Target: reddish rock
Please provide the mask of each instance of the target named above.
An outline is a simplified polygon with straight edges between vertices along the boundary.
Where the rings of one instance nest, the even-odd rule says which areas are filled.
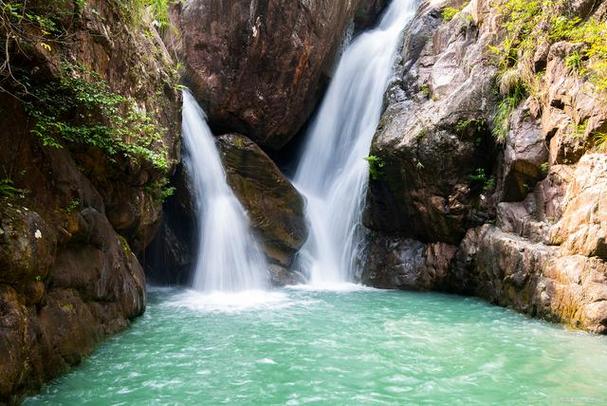
[[[337,50],[342,42],[347,25],[355,15],[360,0],[326,1],[281,0],[277,1],[223,0],[194,0],[187,3],[183,10],[182,27],[188,83],[208,115],[212,127],[220,132],[236,131],[245,134],[263,147],[276,150],[285,145],[301,128],[314,108],[324,80],[331,70]]]

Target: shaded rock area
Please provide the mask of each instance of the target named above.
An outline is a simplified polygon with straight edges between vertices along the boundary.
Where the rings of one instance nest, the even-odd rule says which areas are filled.
[[[161,169],[148,160],[121,153],[111,154],[90,144],[61,140],[61,148],[45,145],[55,127],[48,123],[43,133],[33,133],[36,110],[15,95],[24,87],[4,79],[0,100],[0,169],[3,182],[0,188],[0,403],[18,402],[22,394],[37,390],[40,385],[77,365],[102,339],[127,327],[132,319],[143,313],[146,304],[144,271],[135,254],[141,254],[156,232],[161,214],[161,186],[178,158],[180,98],[173,65],[157,35],[144,20],[137,22],[121,14],[122,5],[109,1],[88,1],[82,9],[68,1],[52,9],[61,18],[56,25],[63,34],[61,41],[47,40],[47,47],[28,43],[26,36],[18,46],[9,42],[12,72],[20,79],[41,87],[58,86],[52,97],[60,98],[70,79],[63,76],[62,66],[68,63],[77,66],[90,81],[106,83],[110,91],[124,99],[98,91],[94,96],[107,103],[125,99],[147,114],[147,128],[161,128],[162,137],[149,146],[149,152],[162,154],[169,163]],[[31,14],[46,12],[47,2],[26,2]],[[79,120],[61,116],[65,127],[76,126]],[[124,144],[146,135],[134,130]],[[77,83],[82,94],[92,89],[83,81]],[[125,113],[117,108],[115,116]],[[37,29],[33,22],[29,30]]]
[[[358,0],[324,1],[282,0],[278,1],[214,0],[208,1],[194,0],[188,2],[183,9],[181,21],[188,84],[208,115],[211,126],[216,133],[237,132],[247,136],[267,150],[279,150],[298,132],[313,110],[332,67],[348,25],[356,14],[362,25],[368,25],[382,7],[382,1],[367,2]]]
[[[566,42],[556,42],[535,55],[534,74],[544,73],[538,90],[511,112],[504,141],[494,146],[489,140],[498,101],[495,90],[496,72],[486,49],[500,37],[495,12],[485,0],[473,0],[448,23],[439,18],[441,8],[458,2],[423,2],[406,35],[397,79],[386,94],[386,108],[371,151],[384,162],[380,176],[370,184],[364,223],[372,230],[364,254],[363,281],[374,286],[418,290],[438,290],[479,296],[498,305],[510,307],[520,312],[597,333],[607,333],[607,251],[605,242],[607,218],[607,156],[595,144],[595,135],[607,129],[607,105],[604,94],[590,81],[567,68],[565,58],[576,46]],[[585,17],[604,12],[602,2],[579,2],[577,12]]]
[[[195,264],[199,241],[197,232],[196,208],[190,181],[184,165],[180,162],[171,180],[171,184],[175,187],[175,193],[167,199],[163,206],[163,215],[157,232],[154,239],[146,249],[142,259],[149,282],[153,284],[175,286],[187,286],[192,282],[193,276],[192,272]]]
[[[450,264],[456,252],[456,247],[443,243],[424,244],[416,240],[377,235],[366,236],[370,242],[366,245],[362,255],[365,259],[361,277],[362,283],[379,288],[392,288],[414,290],[436,290],[445,285],[449,276]]]

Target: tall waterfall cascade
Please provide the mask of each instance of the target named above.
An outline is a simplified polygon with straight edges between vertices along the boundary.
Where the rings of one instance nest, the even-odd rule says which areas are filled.
[[[218,150],[212,133],[206,122],[206,116],[190,92],[186,90],[183,94],[183,109],[182,130],[184,142],[184,162],[190,178],[195,199],[198,220],[199,244],[193,283],[193,289],[206,292],[236,292],[248,290],[260,290],[267,286],[267,266],[265,259],[250,230],[246,213],[228,185]]]
[[[393,0],[377,28],[362,34],[354,40],[342,55],[322,105],[310,128],[294,178],[295,185],[307,199],[307,213],[310,223],[310,236],[301,253],[301,265],[309,274],[311,284],[316,285],[351,282],[356,274],[356,257],[361,244],[361,220],[369,174],[368,162],[364,160],[369,153],[373,137],[380,120],[384,95],[391,77],[399,46],[402,31],[415,14],[417,0]]]

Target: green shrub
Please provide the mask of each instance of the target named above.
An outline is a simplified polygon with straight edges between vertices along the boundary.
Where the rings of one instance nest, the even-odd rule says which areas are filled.
[[[13,182],[11,178],[4,178],[0,180],[0,197],[7,198],[11,198],[23,195],[25,191],[16,187]]]
[[[597,132],[593,134],[593,139],[595,148],[600,152],[607,153],[607,133],[605,132]]]
[[[105,81],[96,74],[82,67],[64,63],[60,80],[40,86],[32,86],[31,93],[34,97],[26,106],[28,112],[35,121],[32,131],[41,141],[43,145],[58,148],[65,144],[78,144],[97,148],[110,157],[122,154],[132,159],[149,162],[157,168],[165,171],[168,167],[167,152],[162,144],[163,135],[165,130],[157,125],[152,117],[139,109],[134,100],[112,92]]]
[[[385,164],[382,158],[374,155],[370,155],[364,159],[369,163],[369,175],[372,180],[380,180],[383,176],[383,169]]]
[[[601,21],[594,18],[583,20],[578,17],[567,14],[568,0],[498,0],[495,6],[502,19],[506,34],[501,43],[490,48],[497,57],[497,63],[501,72],[517,66],[521,69],[523,78],[528,89],[536,87],[533,82],[538,79],[533,71],[532,59],[539,44],[550,44],[560,41],[565,41],[581,44],[581,49],[568,56],[566,60],[567,66],[579,73],[585,75],[596,85],[599,90],[607,90],[607,21]]]
[[[457,8],[451,7],[445,7],[442,11],[442,19],[446,22],[448,22],[452,20],[461,10]]]
[[[527,92],[522,83],[520,82],[510,89],[509,88],[509,93],[499,101],[494,118],[494,120],[492,132],[495,138],[498,142],[502,142],[506,139],[510,126],[510,117],[512,113],[527,96]]]

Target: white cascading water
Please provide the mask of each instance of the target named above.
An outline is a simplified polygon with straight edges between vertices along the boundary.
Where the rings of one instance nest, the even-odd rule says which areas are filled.
[[[225,174],[212,132],[207,124],[204,113],[189,91],[183,91],[183,112],[182,129],[185,149],[184,160],[195,193],[200,241],[193,283],[193,288],[198,291],[211,292],[236,292],[248,290],[261,290],[267,286],[267,266],[264,256],[255,241],[250,230],[246,213],[227,183]]]
[[[382,19],[378,27],[359,36],[343,53],[325,98],[307,136],[307,140],[293,182],[307,199],[307,214],[310,221],[310,236],[302,252],[301,259],[302,265],[309,275],[311,284],[318,285],[351,282],[355,274],[355,260],[360,243],[360,227],[369,171],[368,163],[364,159],[369,153],[373,136],[378,126],[382,110],[383,97],[390,79],[397,53],[402,31],[415,13],[417,0],[393,0]]]

